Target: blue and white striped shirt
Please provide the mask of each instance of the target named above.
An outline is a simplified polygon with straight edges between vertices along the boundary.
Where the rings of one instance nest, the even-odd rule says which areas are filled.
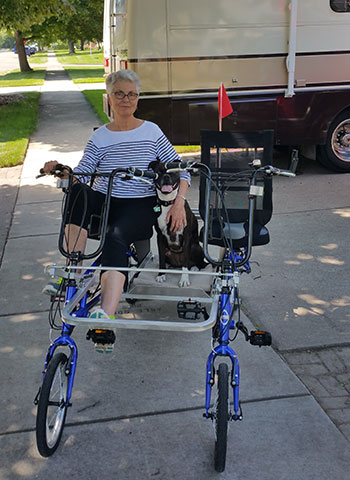
[[[111,131],[105,125],[96,130],[91,136],[86,146],[82,159],[74,170],[75,173],[86,172],[108,173],[117,168],[133,167],[146,170],[150,162],[159,158],[162,162],[180,160],[179,156],[161,130],[156,124],[145,120],[142,125],[135,129],[127,131]],[[113,183],[112,196],[122,198],[142,198],[156,195],[155,185],[149,185],[142,181],[132,179],[126,181],[116,176]],[[93,189],[106,194],[108,181],[108,177],[96,177],[93,184]],[[180,177],[190,182],[190,174],[181,171]],[[79,180],[85,183],[89,181],[88,177],[77,176]]]

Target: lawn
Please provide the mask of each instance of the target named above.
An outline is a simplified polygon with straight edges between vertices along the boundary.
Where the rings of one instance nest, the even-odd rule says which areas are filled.
[[[80,64],[103,65],[103,52],[96,50],[92,50],[92,54],[90,56],[90,49],[82,51],[76,50],[76,54],[69,54],[67,49],[65,50],[55,50],[56,57],[60,63],[65,64],[75,64],[79,65]]]
[[[23,163],[30,135],[37,128],[38,106],[40,95],[37,91],[23,94],[9,95],[0,95],[0,102],[9,101],[12,99],[16,100],[6,104],[0,104],[0,167],[10,167]]]
[[[99,82],[103,83],[105,81],[104,74],[104,68],[102,67],[98,68],[90,67],[78,68],[80,67],[65,67],[65,70],[74,83],[94,83]]]
[[[48,56],[47,52],[40,52],[33,55],[31,55],[28,59],[30,65],[33,64],[42,64],[47,62]]]
[[[20,72],[19,69],[3,75],[0,75],[0,87],[5,87],[28,86],[34,86],[43,85],[44,81],[46,70],[42,68],[39,68],[29,72]]]
[[[109,122],[109,120],[106,114],[104,113],[103,108],[103,93],[105,93],[105,90],[85,90],[81,93],[83,93],[92,106],[93,109],[98,116],[100,120],[103,124]]]

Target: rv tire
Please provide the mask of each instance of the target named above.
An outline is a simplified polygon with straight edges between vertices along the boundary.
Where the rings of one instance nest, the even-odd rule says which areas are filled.
[[[318,145],[317,150],[317,160],[325,167],[334,171],[342,173],[350,172],[350,109],[347,109],[337,116],[330,125],[328,131],[325,145]]]

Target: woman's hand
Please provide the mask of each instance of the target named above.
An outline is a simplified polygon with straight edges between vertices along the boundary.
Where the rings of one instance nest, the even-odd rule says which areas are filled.
[[[45,174],[51,174],[51,172],[55,171],[56,167],[59,163],[58,161],[50,161],[45,163],[43,168],[40,170]],[[65,168],[61,170],[54,176],[57,176],[62,179],[68,178],[68,170],[69,169]]]
[[[168,213],[166,220],[167,223],[171,222],[170,226],[170,230],[173,232],[178,231],[186,227],[187,223],[186,219],[185,204],[185,200],[181,197],[177,196],[175,201]]]
[[[54,169],[58,163],[58,161],[50,161],[45,163],[42,169],[44,174],[50,174],[51,171],[54,170]]]

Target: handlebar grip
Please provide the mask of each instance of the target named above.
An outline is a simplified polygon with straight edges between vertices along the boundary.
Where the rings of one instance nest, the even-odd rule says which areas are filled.
[[[263,167],[263,168],[267,174],[278,175],[289,177],[295,177],[296,175],[296,174],[289,170],[285,170],[274,167],[270,165],[266,166],[268,167]]]
[[[168,161],[170,162],[165,162],[165,167],[167,170],[170,169],[175,169],[173,168],[181,169],[185,168],[187,166],[187,162],[183,161]]]
[[[287,170],[277,169],[278,170],[277,175],[279,175],[289,177],[294,177],[297,175],[291,171]]]
[[[149,179],[154,179],[158,178],[158,174],[153,171],[149,170],[145,171],[136,168],[132,170],[132,174],[135,176],[142,177],[151,178]]]

